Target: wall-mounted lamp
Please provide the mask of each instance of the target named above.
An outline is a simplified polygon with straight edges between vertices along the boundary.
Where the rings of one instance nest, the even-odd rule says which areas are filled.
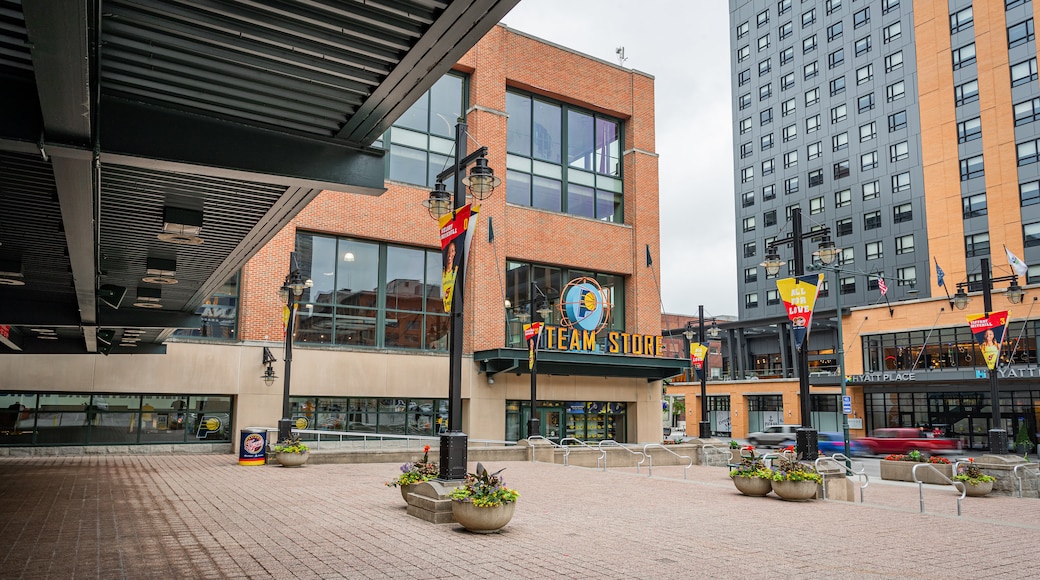
[[[276,359],[268,347],[263,347],[263,359],[262,364],[267,365],[263,375],[261,377],[264,381],[266,386],[271,387],[276,379],[279,378],[275,375],[272,364]]]

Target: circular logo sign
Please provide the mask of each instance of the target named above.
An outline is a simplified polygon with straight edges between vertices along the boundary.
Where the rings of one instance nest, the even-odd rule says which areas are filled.
[[[565,318],[564,325],[573,327],[592,332],[598,331],[605,326],[610,310],[610,303],[606,300],[604,290],[593,278],[583,277],[570,281],[564,288],[561,294],[561,307]]]
[[[308,418],[300,416],[295,419],[295,429],[307,429],[309,424]]]
[[[261,435],[254,433],[246,436],[246,437],[242,445],[246,453],[253,454],[260,453],[264,445],[264,440]]]
[[[204,424],[206,429],[214,432],[220,430],[221,426],[221,422],[218,418],[212,417],[206,420]]]

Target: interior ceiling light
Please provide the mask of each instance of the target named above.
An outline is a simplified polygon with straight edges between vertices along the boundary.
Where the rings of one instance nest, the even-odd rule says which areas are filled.
[[[179,282],[174,277],[176,273],[176,260],[163,258],[148,257],[146,263],[146,276],[142,278],[142,281],[155,284],[164,285],[171,285]]]
[[[139,308],[157,309],[162,308],[161,299],[161,288],[141,287],[137,287],[137,300],[133,305]],[[126,330],[123,334],[132,333],[142,333],[138,330]]]
[[[56,340],[59,338],[55,335],[49,334],[41,334],[36,337],[37,339],[48,340]]]
[[[163,231],[157,236],[159,240],[181,245],[200,245],[205,243],[200,236],[203,216],[201,211],[170,207],[164,207]]]
[[[4,259],[6,260],[0,260],[0,285],[15,286],[21,286],[25,285],[23,277],[21,260]]]
[[[47,328],[30,328],[29,330],[36,333],[43,334],[55,334],[56,332],[55,330]]]

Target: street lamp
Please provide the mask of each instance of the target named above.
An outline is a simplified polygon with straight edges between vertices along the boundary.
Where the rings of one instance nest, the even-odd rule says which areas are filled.
[[[461,431],[462,402],[461,395],[463,340],[464,285],[467,260],[465,244],[462,245],[460,263],[456,276],[451,303],[449,355],[450,366],[449,383],[448,428],[440,437],[440,461],[439,478],[443,480],[461,480],[465,478],[467,467],[467,435]],[[454,164],[437,175],[434,189],[423,203],[432,218],[437,219],[463,207],[467,201],[463,187],[468,186],[470,194],[477,199],[486,199],[501,182],[487,164],[488,147],[481,147],[467,156],[467,125],[461,118],[455,127]],[[449,195],[444,182],[450,177],[454,177],[453,193]],[[475,164],[467,177],[466,168],[471,164]]]
[[[810,269],[827,269],[835,272],[835,304],[837,315],[837,336],[838,348],[837,352],[840,377],[840,392],[844,407],[844,401],[847,394],[847,381],[845,369],[845,353],[844,349],[841,295],[841,269],[839,265],[831,267],[827,261],[827,265],[810,265]],[[846,458],[846,467],[851,469],[851,463],[849,459],[851,455],[851,448],[848,417],[843,408],[842,419],[844,450],[843,454]],[[835,249],[834,256],[841,250]],[[818,256],[823,260],[822,251]]]
[[[290,385],[292,354],[292,347],[294,331],[295,309],[296,303],[302,295],[305,289],[312,286],[313,282],[302,275],[296,257],[296,252],[291,252],[289,272],[279,293],[286,302],[288,310],[288,318],[286,322],[285,349],[284,361],[285,365],[284,374],[283,399],[282,417],[278,424],[278,440],[282,441],[291,438],[292,421],[290,417],[291,413],[290,396]]]
[[[540,420],[537,414],[537,351],[541,333],[540,331],[531,340],[535,342],[528,347],[532,349],[531,356],[530,381],[530,412],[528,428],[528,438],[541,435],[540,426]],[[539,306],[533,311],[539,315],[533,322],[545,321],[550,315],[552,311],[547,297],[535,283],[534,287],[542,296]]]
[[[989,451],[993,454],[1006,454],[1008,449],[1008,436],[1007,431],[998,427],[1002,425],[997,368],[999,364],[999,359],[989,373],[989,379],[991,403],[991,427],[988,433]],[[1018,276],[1014,274],[1000,277],[991,277],[990,263],[988,258],[981,258],[980,263],[982,274],[982,289],[984,301],[984,316],[988,317],[993,309],[992,302],[992,291],[994,283],[1007,282],[1011,283],[1005,295],[1009,302],[1016,304],[1021,303],[1024,297],[1024,292],[1018,284]],[[972,284],[968,282],[958,282],[957,291],[950,303],[959,310],[965,310],[970,300],[966,291]]]
[[[696,335],[700,344],[704,345],[705,350],[701,363],[701,373],[700,380],[701,392],[700,401],[701,419],[699,423],[699,438],[706,439],[711,437],[710,421],[708,417],[708,406],[706,388],[707,382],[709,345],[705,342],[706,335],[714,339],[718,337],[719,333],[717,322],[713,320],[710,328],[705,329],[704,316],[704,308],[701,304],[698,309],[698,331]],[[686,355],[689,360],[691,356],[691,345],[694,335],[692,321],[687,321],[683,335],[686,340]]]
[[[828,265],[833,262],[839,253],[830,238],[830,227],[823,227],[806,234],[802,232],[802,219],[800,207],[791,208],[790,222],[792,227],[792,234],[784,238],[774,240],[768,245],[766,260],[760,264],[766,271],[769,276],[776,276],[784,263],[780,258],[777,247],[784,244],[791,244],[793,248],[793,257],[794,265],[792,274],[797,277],[805,274],[803,244],[805,240],[818,240],[819,249],[812,254],[822,262]],[[818,455],[818,442],[816,429],[812,429],[811,408],[808,369],[808,335],[801,349],[797,349],[800,405],[802,426],[798,429],[796,437],[797,453],[802,460],[815,460]]]

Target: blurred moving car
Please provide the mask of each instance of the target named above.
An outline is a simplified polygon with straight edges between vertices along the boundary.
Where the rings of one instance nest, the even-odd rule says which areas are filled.
[[[796,440],[796,431],[802,426],[798,425],[775,425],[767,427],[764,431],[749,433],[747,437],[747,442],[753,446],[771,446],[784,447],[790,445],[794,445]]]
[[[818,449],[821,454],[830,455],[837,453],[845,454],[844,445],[843,434],[839,432],[818,432]],[[858,440],[850,439],[850,456],[859,456],[871,454],[870,448],[865,445]]]
[[[856,440],[870,448],[870,454],[904,454],[915,449],[928,454],[952,453],[962,449],[961,440],[934,436],[933,432],[912,428],[884,428],[875,430],[869,437],[864,437]]]

